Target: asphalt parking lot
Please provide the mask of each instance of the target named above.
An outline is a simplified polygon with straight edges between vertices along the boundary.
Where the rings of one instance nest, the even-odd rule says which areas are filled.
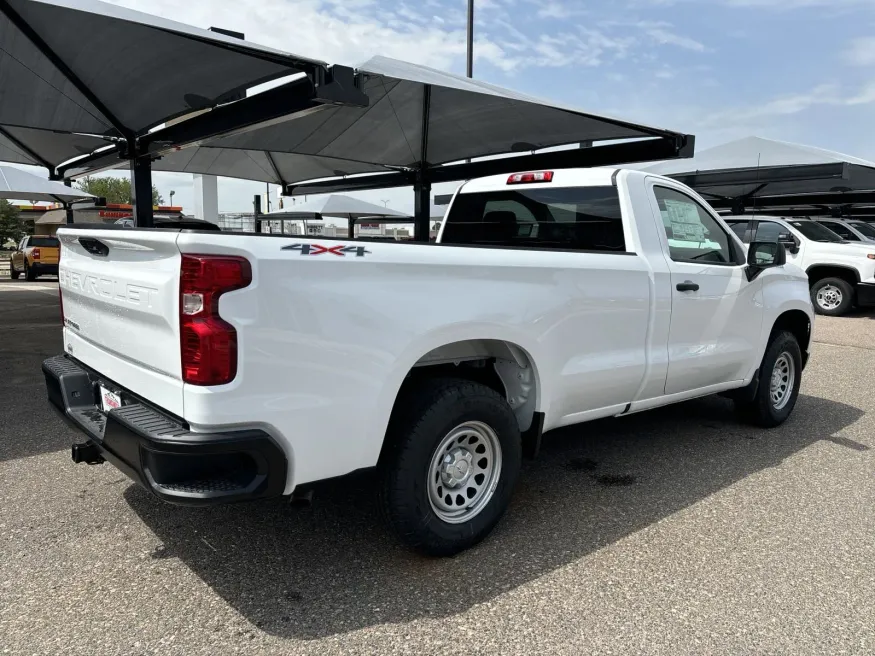
[[[348,653],[751,654],[872,654],[875,644],[875,313],[817,320],[813,352],[794,416],[781,428],[766,432],[737,423],[730,402],[714,397],[617,420],[602,421],[547,435],[541,459],[526,465],[508,517],[484,544],[453,559],[425,559],[395,545],[377,518],[368,477],[320,488],[311,509],[298,509],[281,502],[192,510],[164,505],[138,488],[111,466],[73,465],[68,455],[73,433],[51,412],[45,398],[39,363],[62,349],[56,284],[0,281],[0,654],[333,654]]]

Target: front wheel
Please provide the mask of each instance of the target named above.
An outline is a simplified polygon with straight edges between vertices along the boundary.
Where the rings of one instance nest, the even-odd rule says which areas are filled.
[[[507,509],[521,467],[521,439],[517,420],[506,400],[494,390],[482,384],[458,379],[439,379],[415,384],[403,392],[392,418],[380,464],[380,494],[383,513],[395,533],[409,546],[430,555],[449,556],[475,545],[489,534]]]
[[[14,266],[14,262],[11,257],[9,261],[10,271],[10,276],[11,280],[17,280],[19,276],[19,274],[15,268]]]
[[[852,285],[842,278],[825,278],[815,282],[811,288],[811,299],[815,310],[818,314],[830,316],[841,316],[848,312],[854,303],[854,291]]]
[[[802,362],[801,351],[798,341],[792,333],[784,331],[773,335],[762,361],[758,376],[756,392],[752,399],[736,402],[736,406],[743,418],[758,426],[769,428],[779,426],[789,417],[797,401],[801,380]]]

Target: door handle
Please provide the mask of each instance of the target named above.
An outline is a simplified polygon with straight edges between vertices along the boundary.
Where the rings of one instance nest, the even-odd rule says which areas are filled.
[[[682,292],[691,291],[699,291],[699,286],[698,284],[688,280],[677,284],[676,287],[677,290]]]

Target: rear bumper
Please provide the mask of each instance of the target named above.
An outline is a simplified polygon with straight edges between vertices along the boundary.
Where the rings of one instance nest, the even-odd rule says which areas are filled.
[[[875,284],[871,283],[858,283],[856,290],[856,302],[858,306],[865,307],[875,306]]]
[[[202,505],[252,500],[282,495],[285,486],[287,463],[284,453],[266,432],[254,429],[214,433],[194,433],[181,421],[147,403],[65,354],[46,360],[42,365],[49,400],[63,415],[70,424],[84,434],[88,446],[74,445],[73,454],[77,461],[84,452],[100,456],[111,463],[133,480],[163,500],[186,505]],[[99,406],[99,385],[121,395],[123,405],[105,414]]]
[[[38,262],[34,262],[29,265],[31,270],[37,275],[58,275],[58,263],[51,264]]]

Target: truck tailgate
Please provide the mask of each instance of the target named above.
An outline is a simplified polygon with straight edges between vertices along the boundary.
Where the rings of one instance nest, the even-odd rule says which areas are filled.
[[[177,232],[63,229],[58,233],[61,243],[59,275],[65,326],[64,331],[65,351],[113,382],[178,415],[182,415],[183,394],[181,376],[178,292],[181,255],[176,244]]]

